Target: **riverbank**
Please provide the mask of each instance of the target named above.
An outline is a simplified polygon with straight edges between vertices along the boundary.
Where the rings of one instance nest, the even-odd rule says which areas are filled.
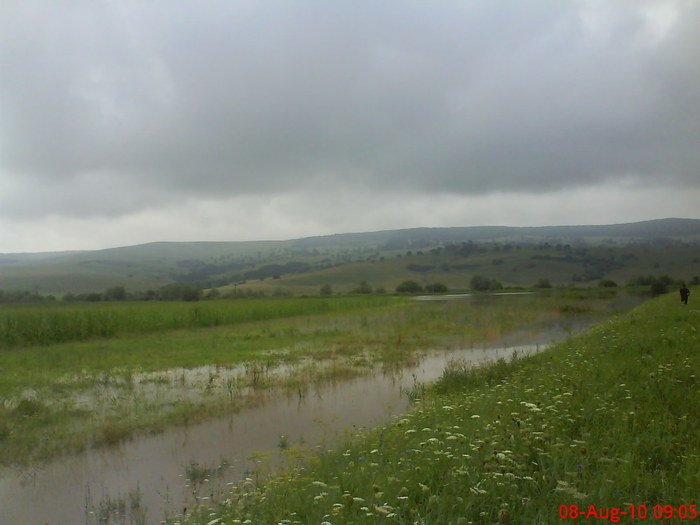
[[[700,415],[700,327],[700,311],[693,305],[679,305],[676,295],[662,296],[537,355],[480,369],[453,365],[425,395],[416,407],[395,423],[351,440],[339,449],[307,457],[299,468],[283,473],[269,481],[257,483],[254,476],[235,485],[227,501],[203,507],[182,522],[192,524],[284,523],[288,524],[465,523],[560,523],[563,517],[574,518],[577,512],[587,512],[587,518],[613,522],[633,516],[663,523],[695,522],[700,511],[700,434],[696,431]]]
[[[459,303],[421,303],[399,298],[352,298],[219,301],[201,305],[133,305],[72,307],[4,309],[1,313],[21,332],[21,320],[53,327],[70,326],[87,318],[99,318],[120,326],[137,326],[142,333],[124,331],[85,341],[5,348],[0,351],[0,398],[0,466],[23,465],[41,462],[61,454],[120,443],[142,433],[150,433],[232,412],[255,401],[256,392],[282,389],[301,393],[316,383],[366,373],[374,364],[400,365],[424,349],[449,349],[496,340],[503,335],[548,319],[600,312],[611,301],[594,296],[584,298],[525,296],[514,298],[481,296]],[[200,325],[186,329],[173,329],[170,320],[176,309],[177,319],[199,319]],[[220,326],[208,326],[209,321],[225,323]],[[262,321],[249,320],[252,312]],[[289,373],[277,373],[284,367]]]

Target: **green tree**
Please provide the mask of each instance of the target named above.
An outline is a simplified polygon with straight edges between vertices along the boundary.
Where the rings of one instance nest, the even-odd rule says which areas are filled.
[[[159,289],[158,294],[159,299],[164,300],[172,300],[195,301],[199,300],[202,296],[202,291],[200,287],[194,284],[174,283],[165,286]]]
[[[534,288],[545,289],[553,288],[549,280],[545,278],[541,278],[535,283]]]
[[[320,295],[325,296],[329,296],[333,294],[332,288],[330,284],[325,284],[321,286],[320,291]]]
[[[206,299],[216,299],[220,297],[221,297],[221,293],[219,289],[217,288],[212,288],[207,291],[207,292],[205,296]]]
[[[447,286],[441,283],[432,283],[434,284],[429,284],[425,286],[425,291],[431,293],[446,293],[448,290]]]
[[[368,294],[372,293],[373,290],[366,280],[362,280],[360,284],[353,292],[356,293],[364,294]]]
[[[124,286],[116,286],[107,289],[104,294],[104,301],[122,301],[126,300],[127,296],[126,290]]]
[[[651,283],[650,290],[653,295],[659,295],[664,294],[668,292],[668,286],[666,282],[662,279],[656,279]]]
[[[396,287],[396,293],[419,293],[423,290],[420,284],[415,281],[411,280],[404,281]]]
[[[485,277],[481,275],[474,275],[470,282],[470,286],[472,290],[479,291],[499,290],[503,288],[502,284],[498,281],[494,279],[490,279]]]

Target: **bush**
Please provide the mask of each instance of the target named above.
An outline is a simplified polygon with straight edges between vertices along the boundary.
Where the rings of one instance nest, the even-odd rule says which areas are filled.
[[[448,290],[447,286],[441,283],[433,283],[435,284],[430,284],[425,286],[425,291],[431,293],[446,293]]]
[[[549,280],[544,278],[541,278],[535,283],[534,288],[543,289],[547,289],[552,288],[552,286]]]
[[[176,283],[174,284],[167,285],[159,289],[158,296],[161,300],[173,300],[194,301],[198,301],[202,296],[202,292],[201,288],[193,284],[188,284]]]
[[[498,281],[494,279],[489,279],[480,275],[476,275],[471,278],[470,285],[472,290],[480,291],[499,290],[503,288],[502,284]]]
[[[404,281],[396,287],[396,293],[419,293],[423,291],[423,289],[420,284],[415,281],[411,280]]]
[[[366,294],[371,294],[373,290],[371,286],[366,282],[368,281],[363,280],[357,288],[353,290],[353,293]]]
[[[662,281],[660,280],[655,280],[651,285],[650,289],[652,294],[655,295],[659,295],[664,294],[668,292],[668,288],[666,284]]]
[[[126,290],[124,286],[116,286],[107,289],[104,294],[104,301],[122,301],[126,300],[127,296]]]

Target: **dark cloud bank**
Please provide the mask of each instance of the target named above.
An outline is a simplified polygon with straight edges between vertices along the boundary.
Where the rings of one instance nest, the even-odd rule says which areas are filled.
[[[436,2],[310,1],[272,3],[253,1],[114,2],[91,0],[10,2],[0,9],[0,204],[4,217],[37,217],[42,215],[115,216],[192,197],[211,198],[274,194],[341,184],[378,192],[481,194],[497,191],[534,193],[589,186],[627,177],[639,185],[697,186],[699,178],[700,94],[700,3],[649,1],[581,2],[441,1]]]

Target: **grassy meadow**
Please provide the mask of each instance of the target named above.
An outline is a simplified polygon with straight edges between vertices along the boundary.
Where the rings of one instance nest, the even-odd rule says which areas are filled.
[[[455,363],[419,400],[412,411],[389,425],[349,439],[346,444],[319,454],[302,455],[298,467],[269,477],[264,471],[233,486],[229,499],[197,510],[186,519],[169,522],[193,524],[402,524],[463,524],[558,523],[579,517],[596,523],[641,520],[668,523],[696,523],[700,507],[700,378],[700,311],[695,304],[680,305],[676,293],[656,298],[631,311],[613,318],[540,354],[475,370]]]
[[[130,303],[114,302],[96,303],[92,305],[81,303],[0,305],[0,347],[44,345],[101,338],[111,338],[128,334],[138,334],[217,326],[350,309],[366,306],[378,306],[395,302],[396,298],[375,296],[362,298],[340,298],[333,300],[318,298],[257,300],[217,302],[134,302]]]
[[[533,328],[552,318],[586,315],[607,315],[608,298],[596,293],[480,297],[462,301],[420,302],[401,297],[371,296],[317,298],[272,298],[210,301],[197,303],[99,303],[2,306],[0,310],[0,399],[0,465],[27,464],[91,447],[117,443],[143,432],[152,432],[237,410],[267,392],[282,390],[300,392],[317,383],[369,373],[374,365],[399,366],[423,350],[460,348],[495,340],[518,329]]]

